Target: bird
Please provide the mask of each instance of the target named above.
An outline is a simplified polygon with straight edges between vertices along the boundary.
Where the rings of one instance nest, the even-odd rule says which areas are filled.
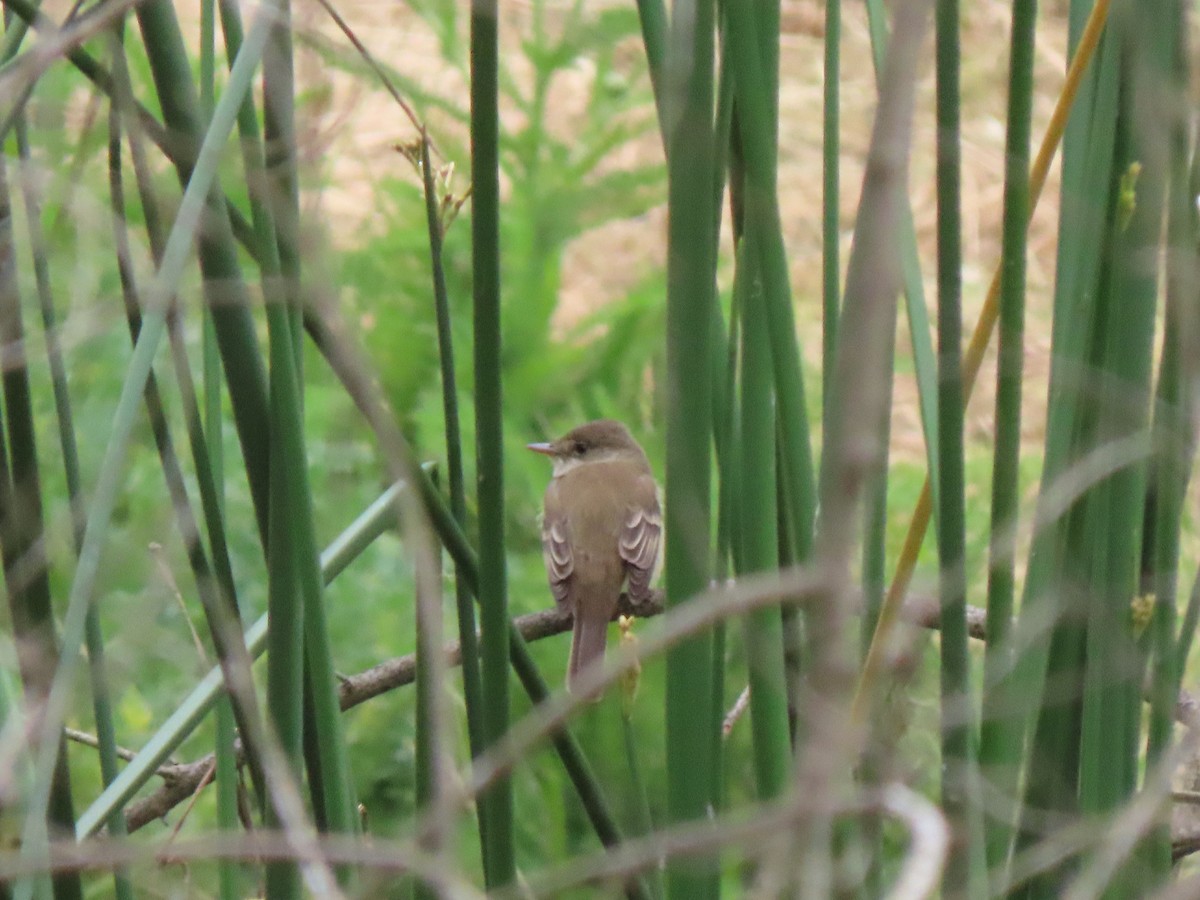
[[[572,642],[567,672],[567,689],[576,694],[579,674],[584,668],[605,655],[608,625],[614,614],[624,583],[634,605],[649,599],[658,564],[663,526],[657,485],[645,453],[624,424],[609,418],[580,424],[556,441],[528,444],[528,449],[552,458],[552,477],[545,493],[541,532],[542,551],[550,588],[557,603],[573,612]]]

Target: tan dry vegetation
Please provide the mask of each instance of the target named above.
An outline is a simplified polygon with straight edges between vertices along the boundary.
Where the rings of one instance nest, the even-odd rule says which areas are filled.
[[[819,371],[821,258],[820,245],[824,9],[816,0],[785,0],[781,52],[779,189],[802,342],[811,372]],[[962,100],[964,255],[964,310],[967,327],[973,327],[999,253],[1003,182],[1009,7],[987,1],[964,5]],[[312,53],[301,53],[297,62],[301,88],[322,99],[308,108],[302,127],[311,160],[323,168],[323,207],[342,236],[370,226],[372,185],[406,167],[391,146],[414,136],[413,128],[381,88],[324,68]],[[569,246],[565,261],[558,320],[565,325],[619,295],[665,261],[665,205],[636,220],[612,222],[584,234]],[[443,96],[464,104],[468,89],[459,72],[440,57],[436,38],[405,4],[356,0],[337,7],[373,54]],[[876,93],[865,9],[859,2],[844,5],[842,56],[841,232],[843,273],[849,250]],[[1055,168],[1030,231],[1026,439],[1037,441],[1043,426],[1057,209],[1057,172]],[[931,315],[935,303],[933,75],[931,60],[923,71],[911,168],[911,198]],[[1065,20],[1053,9],[1040,15],[1035,78],[1039,87],[1034,113],[1035,150],[1053,107],[1065,70]],[[923,446],[911,366],[899,366],[892,451],[901,458],[921,459]],[[553,126],[565,135],[579,119],[593,73],[584,62],[555,81],[552,94]],[[530,77],[517,44],[527,34],[532,6],[525,0],[501,3],[503,63],[516,79]],[[969,441],[991,444],[992,380],[985,368],[968,413]],[[607,164],[618,167],[662,159],[657,134],[649,133]],[[297,26],[346,42],[316,3],[304,3],[297,8]],[[549,24],[569,7],[565,0],[542,0]],[[903,320],[897,353],[909,353]],[[470,160],[454,159],[463,184]],[[503,111],[505,124],[519,123],[517,111]],[[435,129],[457,127],[442,117],[431,122]],[[636,42],[624,52],[641,54]]]

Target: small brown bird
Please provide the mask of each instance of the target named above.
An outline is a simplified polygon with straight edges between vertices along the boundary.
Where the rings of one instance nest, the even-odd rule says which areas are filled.
[[[579,671],[604,654],[608,628],[626,578],[631,599],[636,603],[648,598],[659,555],[662,522],[656,484],[645,453],[623,424],[613,420],[598,420],[581,425],[554,442],[528,444],[529,449],[553,458],[553,476],[545,494],[541,538],[548,579],[556,601],[569,607],[574,615],[573,637],[567,679],[568,689],[573,690]]]

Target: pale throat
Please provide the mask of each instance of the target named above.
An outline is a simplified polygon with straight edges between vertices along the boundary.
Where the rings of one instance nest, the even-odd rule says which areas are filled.
[[[615,461],[623,458],[622,451],[610,450],[608,451],[595,451],[582,458],[576,456],[562,457],[553,457],[552,478],[559,478],[581,466]]]

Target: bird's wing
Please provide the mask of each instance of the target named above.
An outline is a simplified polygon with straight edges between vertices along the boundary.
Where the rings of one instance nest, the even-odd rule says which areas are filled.
[[[651,581],[654,575],[660,548],[662,529],[662,519],[657,496],[657,487],[652,477],[647,475],[639,479],[635,493],[634,503],[622,529],[619,540],[619,553],[625,564],[628,577],[630,599],[636,604],[649,598]]]
[[[573,572],[573,562],[565,517],[548,513],[543,519],[541,536],[544,562],[550,586],[556,601],[561,604],[566,601],[568,592],[568,582]]]

